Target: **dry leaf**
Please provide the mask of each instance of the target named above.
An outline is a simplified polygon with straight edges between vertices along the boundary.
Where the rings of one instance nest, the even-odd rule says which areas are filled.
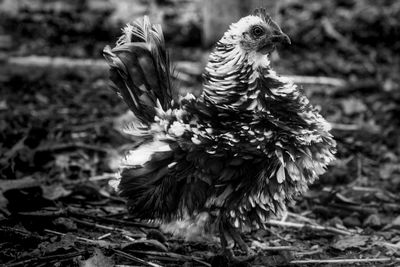
[[[64,188],[61,184],[54,184],[49,186],[43,185],[41,186],[43,193],[43,198],[50,200],[56,200],[62,197],[70,196],[69,195],[73,192],[70,190],[68,190]]]
[[[343,251],[347,249],[354,248],[359,249],[366,246],[368,241],[370,237],[369,236],[356,235],[352,236],[345,236],[340,239],[330,246],[332,247],[339,250]]]
[[[115,266],[114,261],[109,257],[104,256],[100,249],[96,248],[94,250],[94,255],[88,259],[80,262],[80,267],[111,267]]]

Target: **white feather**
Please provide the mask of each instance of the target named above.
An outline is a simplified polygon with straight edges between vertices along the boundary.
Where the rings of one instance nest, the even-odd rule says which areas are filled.
[[[122,165],[131,166],[143,165],[150,160],[152,155],[157,152],[162,152],[171,151],[171,150],[170,146],[166,143],[161,141],[154,141],[154,142],[146,144],[143,145],[136,149],[129,152],[126,157]]]

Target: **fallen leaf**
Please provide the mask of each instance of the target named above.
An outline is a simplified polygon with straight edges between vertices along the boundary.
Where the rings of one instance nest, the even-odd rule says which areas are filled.
[[[400,216],[398,216],[392,221],[391,226],[395,228],[400,229]]]
[[[74,247],[75,247],[75,245],[76,237],[72,235],[68,234],[62,236],[60,240],[55,242],[43,242],[39,245],[39,249],[45,254],[55,252],[61,249],[66,250],[68,250]]]
[[[8,108],[8,106],[6,100],[1,100],[0,103],[0,110],[7,110]]]
[[[353,98],[349,98],[351,99],[344,99],[341,101],[342,109],[343,107],[343,112],[347,115],[352,115],[362,113],[368,110],[366,106],[361,100]]]
[[[112,267],[115,265],[113,260],[109,257],[104,256],[100,249],[96,248],[95,247],[93,256],[88,259],[84,261],[81,261],[79,265],[81,267]]]
[[[69,231],[76,231],[78,228],[75,222],[72,220],[68,218],[62,217],[60,217],[53,220],[53,224],[56,228],[57,229],[64,232]]]
[[[370,227],[374,229],[378,229],[382,226],[382,222],[380,216],[377,214],[371,214],[365,219],[363,225],[367,227]]]
[[[69,155],[61,154],[57,155],[56,156],[55,165],[62,169],[67,169],[69,167],[70,163],[70,159]]]
[[[42,185],[41,188],[43,192],[43,198],[50,200],[56,200],[63,197],[69,196],[72,192],[71,190],[68,190],[64,188],[61,184],[53,184],[53,185],[46,186],[48,185]]]
[[[393,163],[389,162],[380,166],[379,171],[380,177],[385,180],[390,178],[395,171],[399,171],[400,169],[400,168],[397,163]]]
[[[345,236],[340,239],[330,246],[332,247],[339,250],[343,251],[347,249],[354,248],[359,249],[366,246],[368,241],[370,237],[369,236],[356,235],[352,236]]]
[[[39,183],[38,181],[29,176],[20,179],[14,180],[0,180],[0,208],[5,209],[5,211],[8,204],[8,200],[4,197],[3,193],[9,190],[16,189],[23,189],[27,188],[36,187],[40,184]]]

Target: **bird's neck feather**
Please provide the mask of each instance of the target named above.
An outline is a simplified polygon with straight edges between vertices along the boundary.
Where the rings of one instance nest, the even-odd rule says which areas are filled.
[[[244,52],[239,45],[234,45],[226,40],[225,37],[218,42],[216,49],[211,54],[203,75],[204,81],[204,86],[203,95],[206,100],[219,107],[226,109],[233,109],[240,110],[244,108],[249,110],[249,102],[254,102],[254,99],[258,97],[257,80],[263,77],[277,81],[277,83],[288,88],[297,89],[290,82],[280,77],[271,69],[268,55],[261,55],[255,52]],[[278,88],[267,88],[272,90]]]

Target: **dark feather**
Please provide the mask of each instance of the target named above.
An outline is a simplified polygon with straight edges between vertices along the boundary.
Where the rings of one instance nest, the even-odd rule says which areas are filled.
[[[128,24],[124,30],[124,34],[118,41],[116,46],[112,49],[108,46],[104,49],[103,54],[110,66],[110,79],[112,83],[112,88],[119,93],[139,120],[144,123],[148,124],[154,121],[155,109],[159,103],[164,110],[170,108],[172,99],[171,92],[171,75],[169,59],[166,49],[163,35],[160,26],[150,24],[149,19],[145,17],[141,20],[137,20],[132,24]]]

